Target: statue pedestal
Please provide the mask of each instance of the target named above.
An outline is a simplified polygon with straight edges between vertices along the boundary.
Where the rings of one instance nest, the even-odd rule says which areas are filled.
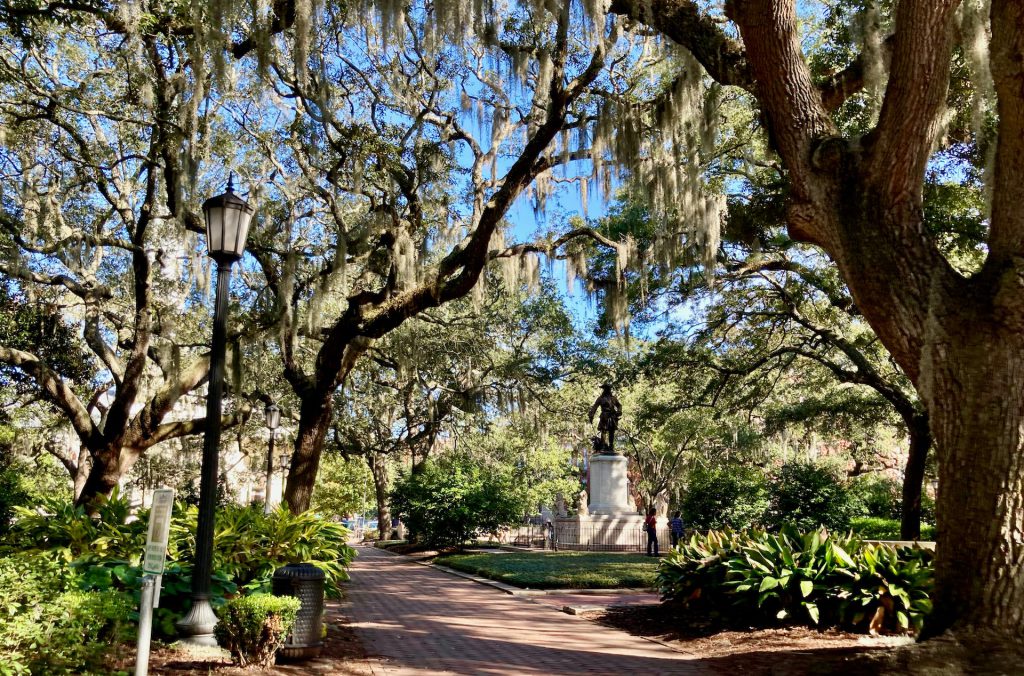
[[[605,455],[595,454],[590,457],[589,513],[555,519],[555,539],[559,549],[595,551],[641,551],[646,541],[642,526],[645,518],[636,511],[629,496],[627,474],[628,459],[620,455]]]
[[[631,503],[629,494],[627,473],[628,459],[621,455],[607,455],[595,454],[590,457],[589,490],[590,496],[589,509],[590,515],[618,515],[624,513],[636,513],[635,507]]]
[[[643,551],[646,541],[643,525],[644,517],[637,513],[624,513],[616,515],[581,515],[555,519],[555,539],[558,550],[603,551]]]

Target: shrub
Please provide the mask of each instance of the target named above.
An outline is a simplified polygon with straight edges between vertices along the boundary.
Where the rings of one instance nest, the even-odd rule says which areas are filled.
[[[770,504],[764,519],[764,526],[774,530],[788,523],[800,530],[813,530],[823,526],[831,530],[845,530],[849,528],[850,520],[856,510],[855,503],[845,485],[833,470],[818,464],[803,462],[792,462],[784,465],[771,476],[769,483]]]
[[[902,513],[902,486],[900,482],[894,479],[878,475],[866,475],[855,478],[849,485],[860,513],[865,516],[878,518],[900,520]],[[923,523],[935,523],[935,501],[926,492],[922,492],[921,499],[921,518]]]
[[[738,549],[738,535],[729,531],[710,531],[695,534],[687,541],[681,541],[677,547],[672,549],[659,566],[657,585],[663,599],[680,603],[690,608],[714,615],[724,608],[725,581],[728,570],[725,564],[727,557]]]
[[[290,563],[309,562],[324,571],[327,595],[334,597],[340,597],[340,583],[348,579],[346,568],[355,556],[355,550],[346,544],[348,530],[341,524],[308,512],[294,515],[284,505],[266,515],[261,508],[231,506],[218,510],[215,532],[214,568],[223,571],[247,593],[264,592],[269,591],[271,578],[275,569]],[[185,548],[186,560],[191,560],[194,538],[195,508],[189,508],[187,522],[190,530]]]
[[[276,653],[283,643],[294,624],[301,602],[297,597],[278,597],[267,594],[254,594],[233,599],[226,604],[221,612],[219,621],[215,628],[215,635],[219,644],[230,652],[235,662],[244,667],[250,665],[267,668],[272,665]]]
[[[340,524],[323,519],[310,512],[294,515],[284,507],[266,515],[260,508],[229,506],[218,509],[215,526],[214,575],[211,602],[216,609],[240,589],[249,593],[268,591],[274,570],[289,563],[310,562],[324,570],[327,594],[340,596],[339,584],[347,578],[346,568],[356,553],[345,543],[348,531]],[[17,508],[18,520],[0,550],[25,550],[72,568],[77,574],[77,585],[85,591],[111,589],[128,592],[138,602],[142,579],[140,564],[149,516],[145,509],[130,523],[130,504],[116,494],[98,505],[96,519],[89,516],[82,508],[57,501],[46,501],[40,510]],[[173,511],[160,606],[155,613],[154,624],[161,633],[174,635],[173,622],[190,607],[191,572],[195,546],[196,508],[177,503]]]
[[[659,567],[658,586],[664,598],[702,611],[725,613],[749,623],[807,622],[825,625],[843,625],[857,630],[918,631],[931,607],[929,596],[932,584],[931,553],[924,550],[865,545],[855,538],[831,535],[823,529],[802,534],[787,526],[777,535],[762,531],[718,532],[696,535],[668,554]]]
[[[128,500],[120,497],[116,490],[112,496],[97,503],[93,517],[82,507],[57,498],[44,499],[37,507],[15,507],[16,521],[4,541],[6,549],[34,550],[63,561],[90,560],[129,559],[140,555],[145,543],[147,523],[146,512],[140,513],[141,518],[127,523],[132,513]]]
[[[900,519],[902,488],[899,483],[893,479],[875,474],[870,474],[856,477],[850,481],[849,488],[859,512],[863,515],[885,519]]]
[[[0,537],[7,532],[13,519],[15,508],[24,504],[28,498],[28,492],[19,471],[0,456]]]
[[[128,595],[114,591],[85,592],[75,589],[75,576],[59,564],[47,558],[22,554],[0,560],[0,613],[6,618],[0,625],[0,667],[6,667],[10,672],[49,674],[105,672],[104,666],[111,652],[133,638],[134,624],[131,620],[134,604]]]
[[[405,475],[397,483],[391,495],[393,512],[405,521],[407,528],[426,544],[439,547],[460,546],[478,531],[489,532],[518,521],[525,508],[512,476],[505,470],[494,467],[482,467],[467,456],[451,455],[438,460],[428,460],[418,473]]]
[[[684,522],[688,527],[700,530],[729,528],[734,529],[747,528],[759,524],[768,505],[768,496],[763,473],[759,469],[740,466],[729,466],[718,468],[697,470],[690,475],[684,497],[680,506]]]

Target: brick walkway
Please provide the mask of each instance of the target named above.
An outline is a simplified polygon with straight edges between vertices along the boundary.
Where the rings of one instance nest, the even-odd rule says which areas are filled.
[[[688,655],[662,645],[559,612],[551,607],[501,592],[368,547],[361,547],[352,568],[345,610],[371,659],[374,674],[388,675],[429,674],[681,674],[697,676],[712,673]]]

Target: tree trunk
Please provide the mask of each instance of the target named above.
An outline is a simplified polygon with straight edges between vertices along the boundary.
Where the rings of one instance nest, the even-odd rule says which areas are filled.
[[[88,474],[78,494],[75,504],[79,506],[89,506],[102,496],[109,496],[118,483],[122,475],[120,464],[120,449],[108,449],[99,452],[91,453],[92,461]]]
[[[926,629],[929,636],[951,628],[962,636],[984,631],[1018,638],[1024,635],[1024,458],[1021,433],[1024,422],[1024,335],[992,317],[992,305],[969,297],[936,311],[932,339],[926,352],[924,387],[940,462],[938,506],[935,607]]]
[[[131,469],[142,454],[142,450],[136,447],[115,445],[100,452],[90,452],[92,461],[87,475],[76,498],[75,505],[83,505],[92,504],[99,496],[109,496],[125,474]],[[79,480],[76,475],[75,482],[77,491]]]
[[[293,514],[299,514],[309,509],[325,438],[332,419],[333,401],[331,393],[323,394],[315,391],[302,399],[299,424],[284,497],[284,500]]]
[[[386,456],[374,453],[367,456],[367,461],[373,474],[378,522],[378,540],[389,539],[391,528],[391,516],[389,500],[389,476]]]
[[[73,492],[74,500],[77,505],[82,494],[89,475],[89,469],[91,465],[89,450],[82,444],[79,448],[77,461],[72,479],[73,481]]]
[[[909,451],[902,488],[901,523],[901,540],[915,540],[921,537],[921,502],[927,456],[931,445],[931,435],[927,415],[919,414],[907,421],[910,442]]]

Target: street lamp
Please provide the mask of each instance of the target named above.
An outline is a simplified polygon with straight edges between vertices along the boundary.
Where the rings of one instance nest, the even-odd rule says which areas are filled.
[[[213,630],[217,620],[209,602],[212,572],[213,535],[215,514],[222,407],[223,381],[226,343],[226,326],[231,266],[242,257],[247,235],[254,210],[246,201],[234,194],[232,175],[225,193],[206,200],[202,205],[206,222],[208,254],[217,264],[217,283],[208,385],[206,420],[203,448],[195,558],[191,581],[192,601],[190,612],[175,625],[185,640],[194,644],[216,646]]]
[[[279,458],[280,468],[282,475],[282,481],[285,477],[285,473],[290,469],[291,455],[289,454],[282,454]]]
[[[265,420],[266,426],[270,432],[266,471],[265,504],[265,513],[269,514],[272,510],[270,497],[271,493],[272,479],[274,469],[273,464],[274,442],[275,444],[276,431],[280,421],[280,409],[273,402],[266,404],[265,411]]]

